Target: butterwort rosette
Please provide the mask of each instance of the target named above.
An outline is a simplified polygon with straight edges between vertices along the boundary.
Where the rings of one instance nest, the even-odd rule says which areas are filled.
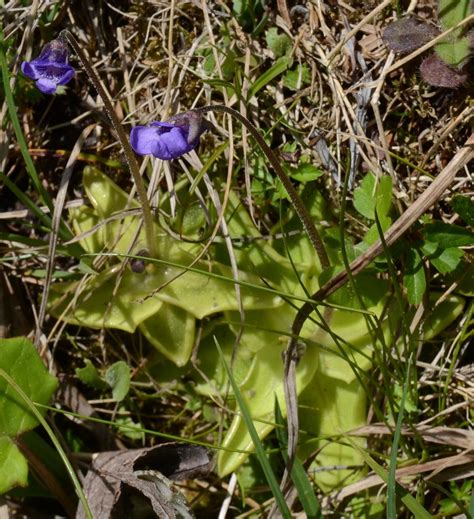
[[[201,134],[210,128],[210,123],[203,118],[201,114],[195,111],[190,111],[185,113],[176,115],[172,117],[165,122],[153,122],[146,126],[137,126],[131,129],[130,142],[133,149],[138,155],[152,155],[163,160],[170,160],[178,158],[194,149],[198,146]]]
[[[24,75],[36,81],[36,85],[39,90],[46,94],[52,94],[56,92],[58,85],[64,85],[70,81],[75,75],[75,69],[68,63],[69,57],[69,50],[66,43],[60,39],[56,39],[46,44],[38,57],[29,62],[25,61],[21,64],[21,69]]]

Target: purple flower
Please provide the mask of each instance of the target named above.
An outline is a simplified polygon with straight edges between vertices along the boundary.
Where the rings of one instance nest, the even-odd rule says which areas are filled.
[[[64,85],[72,79],[75,73],[74,68],[68,64],[69,52],[66,42],[56,39],[45,45],[37,58],[29,62],[24,61],[20,67],[24,75],[36,81],[36,85],[40,91],[46,94],[51,94],[55,93],[58,85]]]
[[[163,160],[169,160],[177,158],[189,152],[197,147],[201,134],[210,127],[210,123],[203,119],[200,113],[193,111],[187,113],[175,115],[165,122],[153,122],[148,126],[137,126],[132,128],[130,136],[130,143],[135,152],[140,155],[146,155],[150,154]]]

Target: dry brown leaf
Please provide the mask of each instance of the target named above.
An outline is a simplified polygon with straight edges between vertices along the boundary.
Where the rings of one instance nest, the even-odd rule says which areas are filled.
[[[420,72],[423,80],[433,86],[448,88],[457,88],[463,85],[467,80],[467,74],[457,71],[446,64],[437,54],[433,53],[423,60],[420,67]]]
[[[433,26],[425,23],[418,23],[412,18],[403,18],[388,25],[383,34],[383,39],[389,48],[395,52],[407,53],[415,50],[427,43],[440,34],[439,30]]]
[[[427,442],[442,444],[457,447],[469,451],[474,451],[474,431],[470,430],[458,429],[446,427],[438,427],[422,426],[416,429],[416,434],[418,434]],[[352,434],[359,435],[392,434],[393,430],[382,424],[373,424],[358,429],[352,432]],[[412,436],[415,434],[412,429],[402,428],[402,435],[407,436]]]
[[[437,481],[445,481],[458,478],[461,473],[463,478],[472,473],[474,466],[474,454],[461,453],[457,455],[431,461],[424,463],[401,468],[396,471],[396,480],[400,483],[403,478],[411,477],[428,472],[434,472],[429,478],[436,476]],[[340,491],[332,495],[331,498],[340,501],[363,490],[384,484],[384,481],[377,475],[370,475],[365,478],[353,484],[347,486]],[[446,470],[448,470],[441,475],[440,472]],[[457,476],[453,476],[455,470]]]
[[[105,519],[112,517],[135,517],[139,509],[141,515],[144,509],[163,519],[174,519],[178,517],[185,519],[194,517],[183,496],[170,480],[186,479],[209,473],[212,463],[206,448],[192,445],[179,445],[175,443],[168,443],[149,448],[121,451],[104,452],[97,455],[85,479],[84,490],[94,517]],[[80,505],[75,519],[85,519],[84,509]]]

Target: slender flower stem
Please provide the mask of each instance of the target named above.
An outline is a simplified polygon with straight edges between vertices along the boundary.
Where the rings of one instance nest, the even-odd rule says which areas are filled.
[[[239,120],[249,131],[255,139],[268,159],[278,177],[287,191],[293,206],[318,256],[322,269],[330,268],[330,262],[321,237],[313,222],[311,217],[291,181],[284,171],[277,157],[254,126],[244,116],[234,109],[221,105],[198,108],[194,110],[201,113],[212,112],[222,112],[227,113]],[[296,445],[298,437],[298,417],[296,379],[296,369],[297,359],[295,353],[299,332],[305,320],[314,309],[314,304],[319,300],[315,298],[315,303],[305,303],[299,310],[292,326],[292,337],[285,353],[285,375],[284,388],[288,417],[292,416],[292,420],[288,419],[288,460],[281,486],[283,490],[291,473],[296,453]],[[331,316],[325,314],[325,319]],[[315,296],[320,295],[316,292]]]
[[[107,114],[110,119],[115,130],[119,141],[122,148],[136,187],[143,215],[145,232],[148,251],[151,257],[157,257],[155,241],[155,233],[153,227],[153,219],[144,183],[139,170],[139,166],[134,153],[129,143],[128,137],[114,109],[109,95],[101,83],[98,76],[90,64],[88,59],[75,38],[68,30],[63,30],[58,37],[67,40],[80,60],[85,70],[102,100]]]
[[[323,270],[330,266],[329,259],[324,244],[320,235],[314,224],[312,219],[291,181],[282,168],[276,155],[268,145],[255,127],[239,112],[229,107],[220,105],[208,106],[196,108],[193,110],[200,113],[215,112],[221,112],[229,114],[239,120],[248,130],[255,139],[268,159],[278,177],[285,188],[290,198],[292,204],[317,254]]]

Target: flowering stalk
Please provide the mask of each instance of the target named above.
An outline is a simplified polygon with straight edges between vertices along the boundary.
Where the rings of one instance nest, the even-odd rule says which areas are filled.
[[[268,159],[278,177],[287,191],[293,206],[318,256],[322,269],[330,268],[330,262],[322,239],[311,217],[292,183],[281,166],[277,157],[254,126],[239,112],[229,107],[222,105],[199,107],[194,110],[199,113],[216,112],[222,112],[227,113],[239,120],[249,131],[255,139]],[[306,303],[298,312],[292,327],[292,333],[296,327],[299,333],[293,335],[285,352],[285,379],[284,388],[288,417],[292,416],[292,419],[288,418],[288,457],[287,464],[280,488],[284,489],[288,478],[291,473],[296,453],[296,444],[298,436],[298,414],[296,384],[296,366],[297,360],[294,354],[299,334],[300,328],[314,308],[314,304]],[[327,322],[330,318],[330,313],[325,313],[324,318]]]
[[[229,114],[239,120],[248,130],[255,139],[262,150],[268,159],[275,172],[285,188],[289,196],[293,206],[318,256],[320,262],[323,269],[330,267],[329,259],[324,244],[320,235],[314,224],[312,219],[291,181],[281,166],[277,156],[267,144],[256,128],[239,112],[229,107],[220,105],[208,106],[196,108],[193,110],[198,113],[217,112],[221,112]]]
[[[156,257],[157,253],[155,243],[155,235],[153,227],[153,219],[144,183],[139,170],[139,166],[134,153],[130,145],[128,138],[114,109],[112,103],[108,94],[102,85],[99,78],[89,62],[85,54],[72,34],[67,30],[62,30],[59,36],[60,39],[66,39],[75,52],[103,102],[107,113],[117,134],[118,139],[122,148],[136,187],[143,215],[146,240],[149,253],[151,257]]]

